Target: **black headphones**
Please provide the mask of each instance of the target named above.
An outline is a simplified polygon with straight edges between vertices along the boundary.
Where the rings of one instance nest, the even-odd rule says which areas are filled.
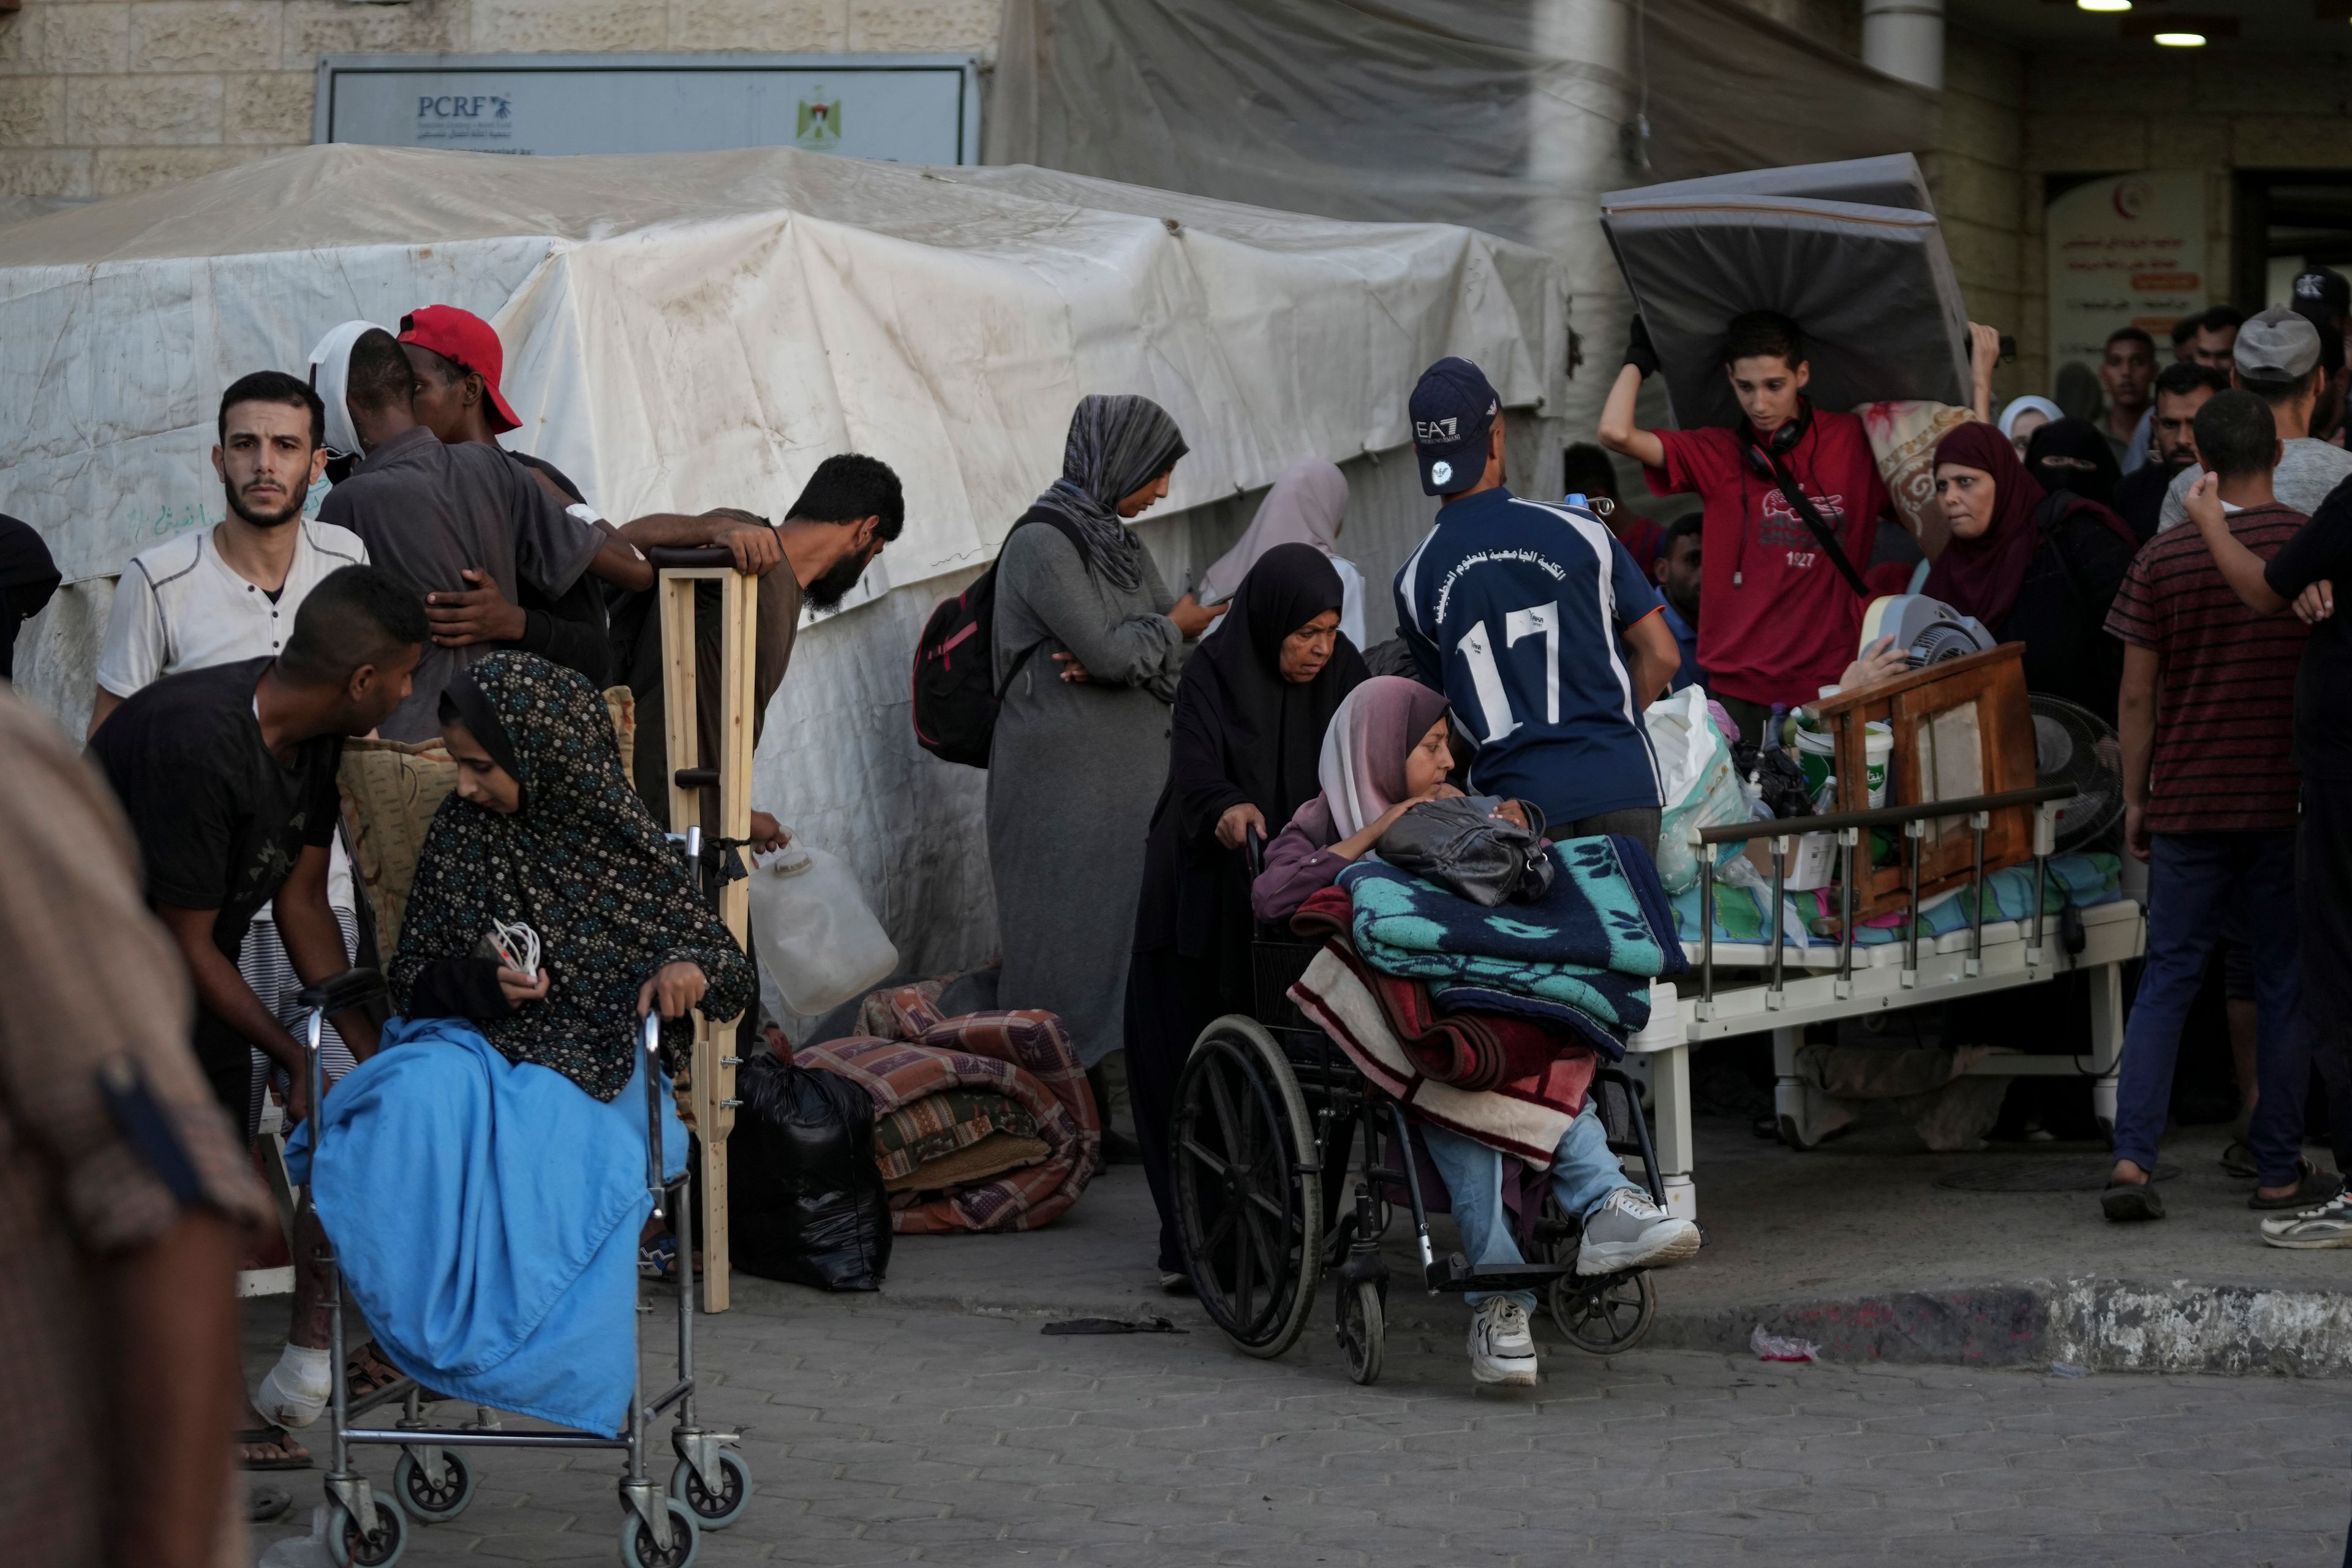
[[[1812,413],[1809,399],[1801,394],[1795,414],[1773,431],[1767,440],[1760,442],[1754,436],[1752,425],[1747,425],[1743,447],[1748,465],[1759,477],[1769,479],[1776,479],[1778,461],[1801,443],[1810,427]]]

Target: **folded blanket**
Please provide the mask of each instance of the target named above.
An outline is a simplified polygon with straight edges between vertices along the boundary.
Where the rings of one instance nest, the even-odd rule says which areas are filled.
[[[1019,1104],[1034,1121],[1034,1138],[1046,1146],[1047,1158],[924,1201],[904,1189],[894,1195],[893,1229],[900,1233],[990,1232],[1034,1229],[1052,1222],[1074,1204],[1101,1163],[1100,1124],[1085,1073],[1058,1019],[1049,1013],[1028,1011],[982,1013],[940,1019],[918,986],[893,993],[890,1026],[903,1034],[896,1040],[858,1035],[805,1047],[793,1058],[799,1065],[843,1074],[865,1089],[882,1119],[934,1095],[961,1089],[1002,1096]]]
[[[1334,939],[1326,948],[1344,961],[1381,1008],[1385,1023],[1418,1071],[1439,1082],[1472,1091],[1494,1089],[1504,1082],[1540,1075],[1561,1053],[1590,1051],[1580,1037],[1528,1017],[1473,1012],[1440,1015],[1424,983],[1382,973],[1370,968],[1342,941]]]
[[[1450,1129],[1547,1171],[1558,1144],[1588,1094],[1598,1060],[1591,1052],[1571,1051],[1557,1058],[1539,1074],[1503,1083],[1492,1089],[1473,1092],[1434,1080],[1420,1071],[1388,1026],[1381,1006],[1338,950],[1345,945],[1335,941],[1316,957],[1287,994],[1304,1014],[1327,1032],[1368,1079],[1407,1107],[1414,1116]]]
[[[1504,1015],[1532,1021],[1565,1033],[1578,1044],[1596,1051],[1612,1062],[1622,1060],[1626,1046],[1622,1032],[1613,1031],[1578,1008],[1536,997],[1520,995],[1483,986],[1439,984],[1429,986],[1431,998],[1441,1015],[1450,1017],[1455,1014]]]
[[[1351,942],[1369,964],[1386,973],[1444,983],[1465,984],[1549,1000],[1584,1011],[1607,1028],[1636,1032],[1648,1024],[1648,979],[1688,968],[1678,942],[1672,941],[1673,909],[1644,851],[1631,838],[1593,836],[1552,846],[1559,871],[1544,900],[1489,910],[1368,856],[1340,873],[1339,885],[1351,900]]]
[[[341,1276],[385,1357],[399,1370],[446,1395],[603,1436],[618,1435],[626,1422],[635,1370],[637,1234],[649,1212],[644,1063],[614,1102],[599,1102],[551,1068],[509,1063],[470,1023],[451,1019],[395,1019],[384,1029],[383,1049],[350,1072],[287,1146],[289,1174],[305,1183],[337,1249]],[[686,1136],[667,1093],[662,1095],[664,1166],[674,1176],[686,1167]]]
[[[960,1185],[959,1181],[926,1179],[924,1173],[943,1159],[1001,1134],[1035,1143],[1041,1159],[1049,1151],[1036,1137],[1036,1119],[1026,1107],[1004,1096],[959,1089],[928,1095],[908,1106],[877,1118],[874,1157],[887,1184],[896,1189]],[[993,1175],[1012,1166],[1001,1165],[984,1173]],[[961,1181],[976,1179],[966,1173]]]

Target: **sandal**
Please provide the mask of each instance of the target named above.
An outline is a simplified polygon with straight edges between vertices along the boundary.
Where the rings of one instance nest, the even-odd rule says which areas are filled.
[[[280,1471],[308,1469],[313,1467],[313,1458],[290,1439],[289,1432],[284,1426],[272,1424],[234,1432],[232,1440],[240,1449],[251,1447],[275,1447],[279,1451],[277,1458],[260,1458],[240,1453],[237,1462],[239,1469],[249,1471]]]
[[[2307,1159],[2303,1161],[2297,1185],[2292,1193],[2281,1197],[2263,1197],[2258,1191],[2249,1198],[2249,1208],[2265,1211],[2305,1210],[2318,1207],[2335,1198],[2345,1190],[2344,1179],[2336,1173],[2318,1172]]]
[[[2107,1220],[2118,1222],[2153,1220],[2164,1217],[2165,1210],[2162,1199],[2151,1181],[2141,1183],[2114,1183],[2102,1193],[2101,1207]]]
[[[2219,1163],[2225,1174],[2236,1179],[2246,1180],[2257,1179],[2259,1174],[2250,1143],[2241,1139],[2231,1142],[2221,1152]]]
[[[383,1360],[372,1342],[346,1358],[345,1369],[347,1396],[352,1402],[365,1399],[400,1381],[404,1375]]]

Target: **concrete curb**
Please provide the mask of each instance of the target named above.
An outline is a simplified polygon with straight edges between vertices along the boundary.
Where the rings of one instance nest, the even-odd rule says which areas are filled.
[[[2313,1376],[2352,1376],[2352,1294],[2174,1282],[2154,1285],[2093,1279],[1938,1291],[1907,1291],[1859,1299],[1757,1304],[1753,1307],[1677,1311],[1665,1302],[1646,1343],[1659,1347],[1746,1352],[1754,1329],[1814,1342],[1827,1361],[1923,1363],[1995,1367],[2066,1363],[2089,1370]]]
[[[2093,1371],[2352,1377],[2352,1293],[2087,1279],[1820,1300],[1676,1308],[1669,1289],[1643,1347],[1747,1355],[1755,1329],[1814,1342],[1825,1362],[2036,1367],[2060,1363]],[[894,1306],[1027,1320],[1096,1316],[1129,1320],[1159,1315],[1192,1334],[1218,1333],[1195,1301],[1152,1293],[886,1287],[880,1297]],[[1401,1276],[1391,1279],[1391,1330],[1456,1330],[1459,1309],[1430,1301]],[[1318,1299],[1307,1331],[1328,1332],[1329,1301]]]

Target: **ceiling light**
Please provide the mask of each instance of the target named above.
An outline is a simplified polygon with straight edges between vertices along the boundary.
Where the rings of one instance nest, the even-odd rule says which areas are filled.
[[[2177,47],[2197,47],[2205,46],[2208,40],[2203,34],[2185,31],[2162,31],[2153,35],[2154,40],[2158,45]]]
[[[2087,12],[2108,13],[2129,11],[2132,7],[2132,0],[2076,0],[2077,8]]]

